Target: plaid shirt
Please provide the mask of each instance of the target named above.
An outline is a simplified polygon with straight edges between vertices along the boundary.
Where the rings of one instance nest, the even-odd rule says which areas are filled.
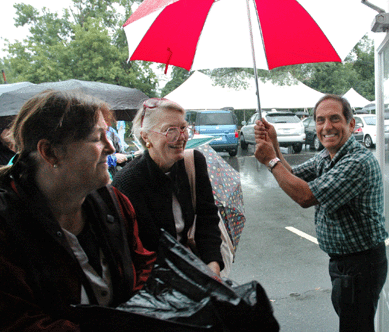
[[[383,212],[384,204],[382,175],[378,162],[371,152],[358,143],[352,135],[332,159],[326,149],[301,165],[293,168],[293,174],[308,182],[310,190],[319,202],[315,207],[315,222],[318,241],[321,249],[329,254],[348,254],[366,250],[372,248],[385,240],[388,234],[385,230],[385,220]]]

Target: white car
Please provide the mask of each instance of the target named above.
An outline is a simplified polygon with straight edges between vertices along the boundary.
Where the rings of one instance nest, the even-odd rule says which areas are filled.
[[[356,114],[355,116],[354,114],[355,122],[355,126],[357,127],[361,127],[363,134],[363,141],[364,145],[368,148],[372,148],[376,145],[377,137],[376,115],[374,114]]]
[[[375,114],[356,114],[354,116],[356,123],[356,128],[361,127],[363,134],[364,138],[363,139],[364,145],[368,148],[374,147],[376,143],[377,139],[377,135],[376,116]],[[384,129],[385,141],[389,141],[389,113],[385,111],[384,116]]]
[[[305,133],[305,129],[300,119],[292,112],[281,112],[277,111],[275,112],[263,113],[263,117],[271,124],[273,125],[277,133],[278,142],[281,147],[285,147],[292,146],[294,154],[302,151],[302,146],[305,142],[306,135]],[[255,113],[246,124],[245,120],[242,122],[243,126],[240,132],[240,143],[242,149],[247,149],[248,145],[251,144],[255,145],[254,127],[256,119],[259,119],[259,114]]]

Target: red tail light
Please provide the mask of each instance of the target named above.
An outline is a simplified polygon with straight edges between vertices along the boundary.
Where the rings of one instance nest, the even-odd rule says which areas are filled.
[[[239,136],[238,132],[239,131],[235,130],[235,138],[238,138]]]
[[[362,129],[363,128],[359,127],[355,129],[354,132],[355,133],[362,133]]]

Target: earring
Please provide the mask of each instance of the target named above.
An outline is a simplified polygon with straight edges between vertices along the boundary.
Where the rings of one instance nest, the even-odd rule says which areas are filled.
[[[58,168],[58,166],[59,165],[55,164],[54,163],[53,168]]]
[[[150,142],[146,142],[145,146],[146,144],[146,148],[150,148],[151,146]]]

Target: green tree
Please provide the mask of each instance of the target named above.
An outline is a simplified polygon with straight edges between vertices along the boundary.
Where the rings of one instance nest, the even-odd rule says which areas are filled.
[[[131,13],[131,4],[140,1],[122,0],[111,0],[107,1],[95,0],[73,0],[73,5],[69,8],[63,10],[62,15],[55,13],[43,8],[41,13],[31,5],[21,4],[15,4],[17,15],[15,22],[16,26],[28,25],[31,35],[22,41],[7,44],[8,56],[1,61],[11,69],[10,73],[12,81],[28,81],[35,83],[73,79],[80,79],[121,85],[136,88],[151,96],[156,96],[157,78],[151,67],[151,63],[139,61],[127,63],[128,51],[126,37],[121,26]],[[120,13],[117,9],[122,9]]]

